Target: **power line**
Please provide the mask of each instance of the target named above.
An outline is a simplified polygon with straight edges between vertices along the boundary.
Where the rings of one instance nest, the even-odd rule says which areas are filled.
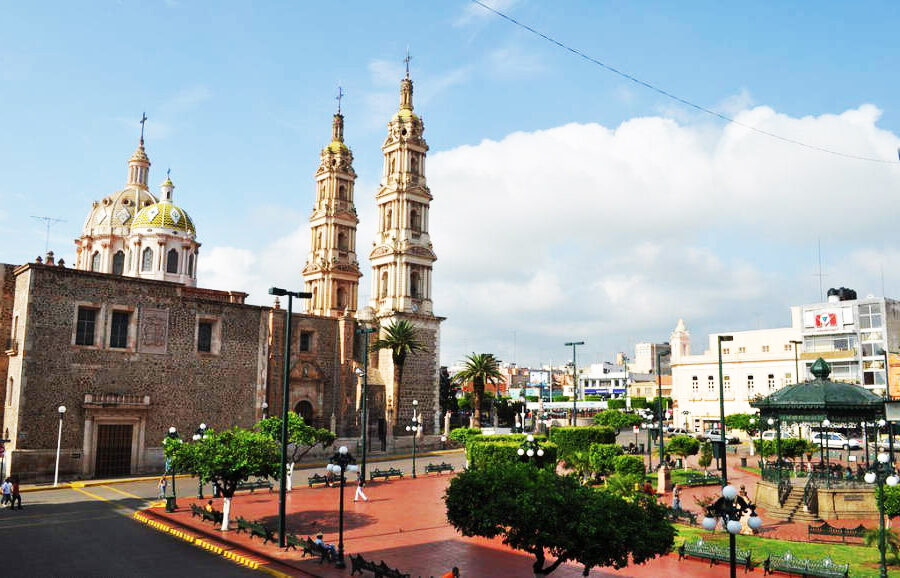
[[[493,13],[503,19],[561,48],[632,82],[662,95],[679,103],[729,123],[734,124],[763,135],[791,144],[840,157],[884,164],[897,164],[898,161],[865,156],[842,152],[807,143],[764,130],[738,121],[733,118],[690,101],[607,64],[540,31],[511,17],[479,0],[470,0],[475,4]]]

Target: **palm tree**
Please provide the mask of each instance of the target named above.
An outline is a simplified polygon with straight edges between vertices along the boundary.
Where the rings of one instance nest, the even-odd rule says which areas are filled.
[[[371,346],[372,350],[390,349],[394,366],[392,392],[389,398],[392,411],[392,424],[397,419],[398,409],[397,404],[404,365],[408,355],[423,350],[425,345],[418,338],[416,328],[408,320],[393,320],[390,324],[383,328],[383,334]]]
[[[505,382],[499,370],[499,362],[492,354],[488,353],[477,354],[473,353],[466,357],[464,368],[454,375],[454,382],[459,385],[471,381],[473,385],[474,401],[474,427],[480,427],[481,405],[485,384],[489,383],[495,385]]]

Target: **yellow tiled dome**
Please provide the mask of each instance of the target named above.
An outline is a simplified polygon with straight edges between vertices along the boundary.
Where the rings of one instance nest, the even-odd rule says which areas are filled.
[[[196,234],[194,224],[186,212],[169,201],[163,200],[143,208],[137,214],[131,226],[132,230],[153,228],[174,230],[192,235]]]

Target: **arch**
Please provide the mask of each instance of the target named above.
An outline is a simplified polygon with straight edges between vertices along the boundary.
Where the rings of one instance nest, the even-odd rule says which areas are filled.
[[[125,254],[121,249],[114,254],[112,262],[112,273],[115,275],[122,275],[124,272]]]
[[[410,163],[411,167],[410,172],[414,174],[419,174],[419,163],[418,158],[414,153],[410,159]]]
[[[311,424],[313,417],[313,405],[307,400],[301,400],[295,405],[294,410],[304,421],[307,424]]]
[[[150,247],[146,247],[142,252],[142,256],[141,271],[151,271],[153,267],[153,252]]]
[[[96,272],[100,271],[101,256],[99,251],[95,251],[91,258],[91,263],[90,270]]]
[[[338,234],[338,249],[341,251],[348,251],[347,235],[341,230]]]
[[[193,277],[194,273],[194,255],[195,254],[191,253],[188,258],[187,269],[187,273],[186,271],[187,276],[192,277]]]
[[[345,309],[347,305],[346,292],[345,287],[339,287],[336,292],[337,306],[338,309],[341,310]]]
[[[419,272],[414,270],[411,274],[410,281],[410,287],[411,297],[416,299],[420,297],[420,276]]]
[[[412,209],[410,213],[410,228],[414,231],[421,231],[420,220],[420,216],[418,210]]]
[[[166,273],[177,274],[178,272],[178,265],[179,257],[178,252],[175,248],[168,250],[166,261]]]
[[[347,193],[347,189],[346,185],[342,184],[341,183],[338,190],[338,194],[339,200],[348,200]]]
[[[385,269],[381,274],[381,284],[380,297],[383,298],[387,297],[388,291],[388,274]]]

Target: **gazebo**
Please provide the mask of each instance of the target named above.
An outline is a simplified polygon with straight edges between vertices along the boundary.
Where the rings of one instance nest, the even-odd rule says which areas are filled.
[[[870,425],[885,416],[884,399],[863,387],[852,384],[829,381],[830,367],[824,359],[819,358],[811,366],[812,380],[788,386],[766,397],[753,401],[750,405],[760,411],[760,423],[763,429],[772,421],[776,434],[776,460],[770,464],[760,460],[762,479],[757,488],[757,501],[767,508],[772,516],[787,519],[807,517],[838,518],[867,517],[878,513],[872,486],[862,481],[863,469],[857,462],[855,471],[850,465],[830,464],[831,443],[820,444],[818,464],[809,464],[809,470],[800,469],[782,458],[781,424],[809,424],[820,431],[820,440],[831,433],[833,427],[860,426],[865,434],[865,460],[869,459]]]

